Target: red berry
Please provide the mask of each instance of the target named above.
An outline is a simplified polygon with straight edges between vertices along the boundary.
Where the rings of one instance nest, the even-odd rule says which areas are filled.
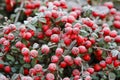
[[[67,21],[68,23],[72,23],[76,20],[75,17],[70,15],[69,17],[68,15]]]
[[[44,25],[43,24],[42,29],[44,32],[48,30],[49,28],[49,26],[48,25]]]
[[[29,50],[29,49],[25,47],[23,48],[22,48],[21,52],[24,56],[28,56],[30,51]]]
[[[22,42],[19,41],[14,45],[18,48],[22,47]]]
[[[95,64],[94,67],[95,72],[96,71],[100,71],[101,69],[100,65],[99,64]]]
[[[0,44],[3,44],[4,41],[6,41],[6,38],[2,37],[1,39],[0,37]]]
[[[60,66],[61,68],[65,68],[67,65],[67,63],[63,61],[60,63]]]
[[[13,40],[14,39],[14,35],[11,33],[9,33],[7,37],[9,40]]]
[[[16,30],[16,26],[14,24],[10,24],[9,26],[11,31],[15,31]]]
[[[50,51],[50,47],[49,49],[48,45],[42,45],[41,50],[42,53],[44,54],[48,54]]]
[[[100,65],[102,68],[106,68],[106,62],[105,61],[101,61],[100,64]]]
[[[110,28],[108,27],[104,27],[102,31],[103,31],[104,35],[109,35],[110,33]]]
[[[73,61],[71,56],[68,55],[64,57],[64,60],[70,67],[73,63]]]
[[[61,48],[57,48],[55,52],[55,55],[59,57],[63,54],[63,49]]]
[[[87,71],[91,74],[95,73],[94,72],[94,68],[87,68]]]
[[[10,46],[10,41],[9,40],[5,40],[3,43],[4,46]]]
[[[54,18],[58,18],[59,15],[57,11],[56,10],[52,10],[52,17]]]
[[[42,70],[43,70],[41,65],[40,64],[36,64],[34,67],[35,71],[38,72],[42,72]]]
[[[44,37],[44,36],[43,32],[39,32],[37,35],[37,36],[39,39],[43,39]]]
[[[106,57],[105,61],[107,64],[111,64],[112,62],[112,57]]]
[[[70,27],[66,27],[65,30],[66,34],[71,35],[73,31],[74,30]]]
[[[62,80],[70,80],[70,78],[66,77]]]
[[[73,47],[71,51],[73,55],[77,56],[79,53],[79,48],[77,47]]]
[[[53,4],[58,7],[60,6],[60,2],[58,1],[54,1]]]
[[[55,76],[51,73],[47,73],[46,78],[46,80],[55,80]]]
[[[33,68],[32,67],[29,71],[30,76],[31,75],[35,75],[36,74],[36,70]]]
[[[117,10],[115,8],[111,8],[113,9],[110,9],[110,13],[113,15],[116,14]]]
[[[49,69],[52,73],[53,72],[57,70],[57,67],[55,63],[50,63],[48,67],[48,71]]]
[[[23,59],[26,63],[30,63],[30,56],[24,56]]]
[[[10,66],[6,66],[5,65],[4,70],[6,73],[10,73],[11,71],[11,67]]]
[[[27,75],[29,74],[29,70],[25,68],[24,70],[24,74]]]
[[[32,36],[33,35],[29,32],[26,32],[25,35],[24,39],[25,38],[27,40],[29,40]]]
[[[67,16],[62,16],[61,21],[63,22],[67,22]]]
[[[60,39],[58,34],[55,34],[51,35],[50,40],[51,38],[51,42],[58,43]]]
[[[84,45],[86,48],[90,48],[92,45],[91,41],[87,40],[84,44]]]
[[[45,33],[46,36],[50,37],[52,34],[52,30],[50,29],[48,29]]]
[[[26,16],[30,16],[32,14],[32,10],[30,9],[26,9],[24,12]]]
[[[113,63],[114,67],[118,67],[120,63],[120,61],[119,60],[115,60]]]
[[[83,60],[79,57],[77,57],[74,59],[74,63],[79,66],[81,65],[82,61]]]
[[[77,39],[77,44],[79,45],[83,43],[84,42],[84,38],[83,37],[79,35],[76,39]]]
[[[80,78],[81,77],[77,75],[76,77],[75,75],[73,80],[79,80]]]
[[[21,27],[20,25],[19,31],[23,33],[24,32],[28,30],[26,28],[23,24]]]
[[[114,30],[110,32],[110,36],[114,38],[115,37],[117,36],[117,32],[118,31]]]
[[[114,27],[118,29],[120,29],[120,21],[114,21],[113,24]]]
[[[10,27],[4,27],[3,30],[4,34],[9,34],[11,31]]]
[[[80,30],[79,28],[73,28],[72,30],[74,35],[75,33],[76,35],[79,34]]]
[[[72,24],[70,23],[66,23],[65,26],[65,28],[70,27],[72,28]]]
[[[111,2],[106,2],[105,1],[104,6],[106,6],[110,9],[114,7],[114,4]]]
[[[78,69],[74,69],[72,72],[73,77],[74,76],[78,76],[76,75],[80,76],[80,71]]]
[[[58,57],[54,55],[54,56],[51,57],[51,62],[53,63],[57,63],[59,59]]]
[[[111,42],[112,38],[109,36],[105,36],[104,41],[107,42]]]
[[[60,29],[58,27],[54,27],[52,30],[52,33],[55,34],[60,34]]]
[[[4,68],[4,64],[0,64],[0,70]]]
[[[115,38],[115,42],[120,43],[120,35],[117,35]]]
[[[67,37],[65,39],[64,37],[64,42],[67,46],[71,44],[71,39]]]
[[[31,50],[30,52],[30,56],[32,56],[34,58],[38,57],[38,51],[36,50]]]
[[[103,51],[100,49],[98,49],[95,51],[95,55],[100,57],[102,55]]]
[[[90,61],[91,58],[89,54],[85,54],[83,57],[84,60],[86,61]]]
[[[80,54],[86,53],[87,51],[86,47],[84,46],[80,46],[78,47],[79,49]]]
[[[45,11],[45,17],[50,18],[51,18],[52,14],[50,11]]]

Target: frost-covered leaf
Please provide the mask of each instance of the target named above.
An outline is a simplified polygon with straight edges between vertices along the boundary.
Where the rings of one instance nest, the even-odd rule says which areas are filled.
[[[8,54],[7,56],[6,54],[6,58],[9,60],[13,61],[14,62],[15,61],[14,57]]]
[[[114,73],[111,72],[108,74],[109,80],[115,80],[116,76]]]
[[[117,56],[119,53],[119,51],[117,50],[112,50],[111,52],[113,57]]]
[[[104,6],[93,6],[92,9],[92,11],[94,11],[98,13],[99,14],[105,14],[109,13],[109,11],[108,7]]]
[[[46,19],[44,18],[40,18],[39,21],[43,23],[46,23]]]
[[[27,27],[35,31],[36,31],[36,27],[30,24],[27,24]]]

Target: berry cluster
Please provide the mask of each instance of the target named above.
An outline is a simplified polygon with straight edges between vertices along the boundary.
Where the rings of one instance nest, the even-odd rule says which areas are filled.
[[[120,35],[118,31],[119,31],[120,27],[120,12],[118,11],[114,8],[114,4],[111,2],[107,2],[100,6],[97,6],[98,10],[97,11],[95,6],[91,6],[91,13],[87,16],[85,18],[84,14],[86,14],[84,5],[83,7],[75,7],[73,6],[70,10],[67,6],[67,3],[63,0],[58,1],[48,2],[43,6],[39,1],[32,1],[32,0],[25,4],[25,14],[28,16],[32,13],[32,10],[37,9],[38,9],[38,14],[37,12],[35,17],[29,17],[27,19],[28,20],[24,21],[24,24],[20,24],[19,26],[15,24],[8,24],[3,27],[3,34],[1,38],[0,39],[0,49],[2,57],[0,57],[1,62],[3,63],[0,63],[0,70],[2,73],[10,78],[15,73],[19,73],[19,75],[17,75],[16,79],[27,80],[84,80],[96,80],[95,75],[99,80],[100,78],[105,79],[110,79],[113,74],[115,75],[119,75],[119,71],[118,74],[113,72],[116,70],[120,71],[119,70],[120,66],[120,49],[119,45],[120,41]],[[105,8],[106,11],[100,11],[100,10]],[[9,4],[9,0],[6,0],[6,3]],[[20,73],[24,75],[20,76]],[[3,78],[5,78],[4,75]]]

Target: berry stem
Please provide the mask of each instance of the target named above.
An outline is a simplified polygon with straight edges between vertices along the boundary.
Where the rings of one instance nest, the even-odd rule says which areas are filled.
[[[18,20],[20,16],[22,9],[24,6],[24,0],[20,1],[22,2],[20,6],[19,11],[18,11],[14,22],[15,24]]]

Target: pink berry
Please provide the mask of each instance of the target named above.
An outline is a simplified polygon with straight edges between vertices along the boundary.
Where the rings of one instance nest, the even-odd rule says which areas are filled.
[[[81,65],[82,61],[83,60],[79,57],[77,57],[74,59],[74,63],[79,66]]]
[[[30,52],[30,56],[34,57],[35,59],[38,55],[38,51],[34,50],[31,50]]]
[[[23,48],[22,48],[21,52],[24,56],[28,56],[30,51],[29,50],[29,49],[25,47]]]
[[[50,63],[48,67],[48,71],[49,69],[52,73],[53,72],[57,70],[57,67],[55,63]]]
[[[51,73],[47,73],[46,78],[46,80],[55,80],[55,76]]]
[[[36,64],[34,67],[35,71],[38,72],[42,72],[42,70],[43,70],[41,65],[40,64]]]
[[[44,45],[46,44],[42,45],[41,50],[42,53],[44,54],[48,54],[50,51],[50,47],[49,49],[48,45]]]
[[[84,46],[80,46],[78,47],[79,49],[80,54],[86,53],[87,51],[86,47]]]
[[[51,62],[53,63],[57,63],[59,59],[59,58],[55,55],[51,57]]]
[[[54,34],[52,36],[51,34],[50,40],[51,38],[51,42],[58,43],[60,39],[59,36],[60,35]]]
[[[77,47],[73,47],[71,51],[73,55],[76,55],[76,57],[79,53],[79,48]]]
[[[78,69],[74,69],[72,72],[73,77],[74,76],[78,76],[77,75],[79,76],[80,75],[80,71]]]

